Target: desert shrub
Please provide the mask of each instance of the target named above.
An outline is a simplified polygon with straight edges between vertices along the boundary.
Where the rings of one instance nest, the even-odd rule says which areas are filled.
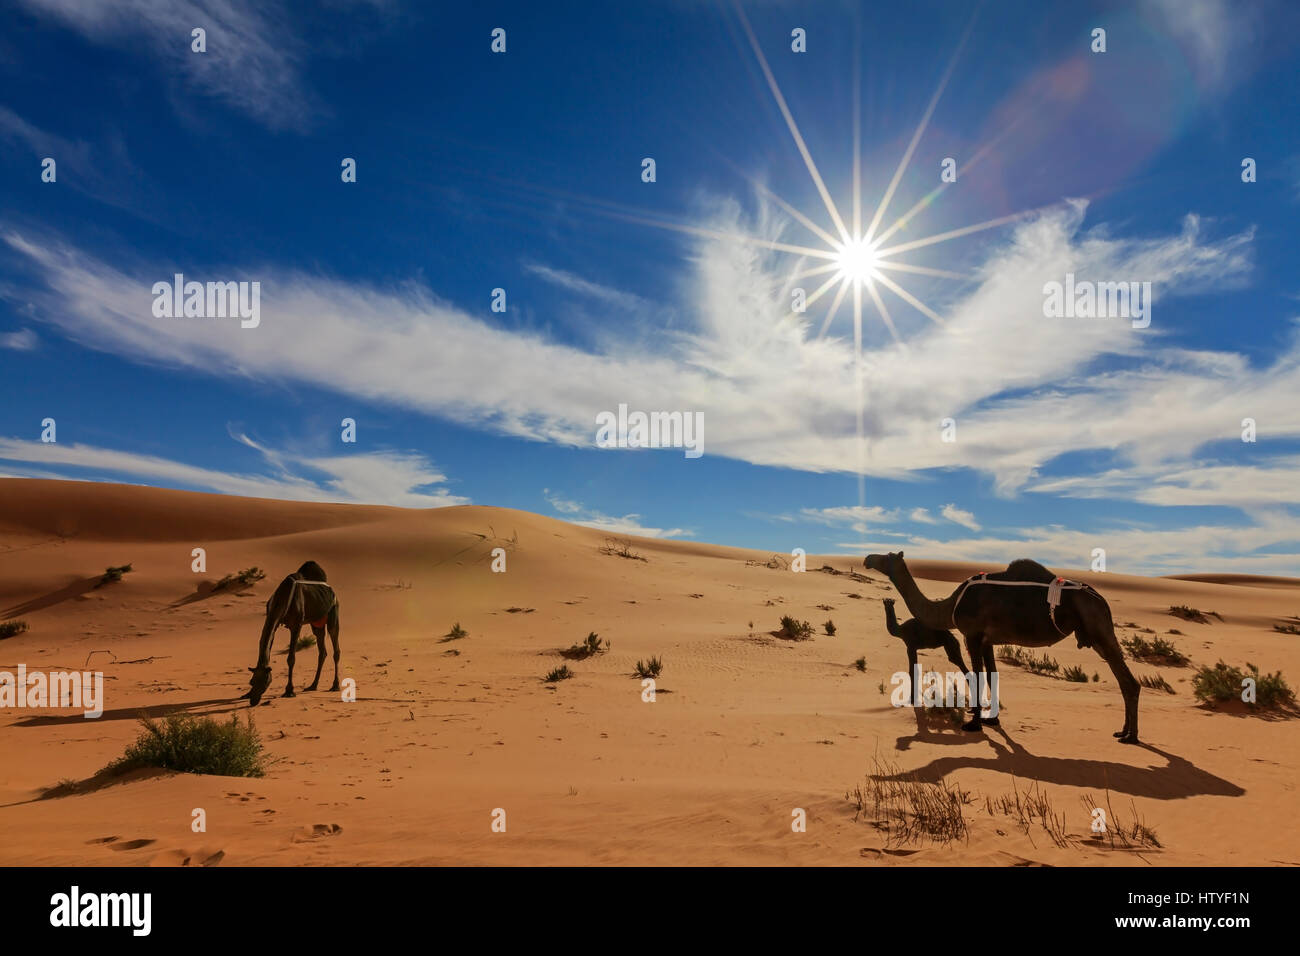
[[[867,670],[867,662],[865,657],[860,657],[854,662],[856,667],[859,671],[864,672]]]
[[[836,632],[836,627],[832,620],[827,620],[823,625],[826,636],[834,636]]]
[[[999,648],[997,656],[999,660],[1016,666],[1020,666],[1037,674],[1051,676],[1055,676],[1059,670],[1059,663],[1044,652],[1041,658],[1036,655],[1031,651],[1014,645],[1003,645]]]
[[[646,661],[637,660],[634,669],[635,676],[642,679],[651,679],[658,678],[662,671],[663,667],[663,662],[659,657],[655,656]]]
[[[855,820],[865,816],[871,823],[884,831],[887,842],[894,845],[929,842],[946,844],[966,836],[967,830],[963,809],[971,800],[970,794],[945,778],[936,784],[922,781],[915,772],[903,772],[898,765],[874,759],[872,774],[845,794],[846,799],[855,810]]]
[[[462,639],[468,636],[468,632],[461,626],[459,622],[456,622],[448,633],[444,637],[440,639],[439,643],[444,643],[457,640]]]
[[[1221,622],[1223,617],[1215,611],[1208,611],[1204,612],[1198,609],[1185,605],[1179,606],[1169,606],[1168,613],[1174,616],[1197,623],[1209,623],[1209,616],[1218,617]]]
[[[1248,662],[1246,672],[1237,667],[1227,665],[1221,660],[1213,667],[1200,667],[1193,678],[1193,688],[1196,698],[1212,706],[1219,702],[1230,700],[1240,700],[1243,690],[1243,682],[1248,676],[1255,681],[1255,701],[1251,706],[1261,709],[1279,709],[1295,706],[1295,695],[1281,673],[1261,674],[1257,666]]]
[[[595,632],[591,632],[583,643],[571,645],[567,650],[561,651],[561,655],[568,659],[581,660],[607,651],[611,645],[599,637]]]
[[[1107,789],[1105,804],[1105,818],[1107,825],[1105,831],[1092,833],[1092,838],[1098,842],[1108,840],[1112,849],[1119,848],[1127,849],[1152,847],[1162,848],[1155,830],[1147,826],[1137,809],[1135,802],[1130,800],[1132,819],[1127,825],[1111,805],[1110,794]],[[1082,796],[1081,801],[1088,818],[1095,818],[1095,811],[1099,806],[1090,792]]]
[[[111,583],[121,581],[125,574],[130,573],[133,569],[131,564],[127,564],[120,566],[111,566],[106,569],[96,586],[101,586]]]
[[[299,636],[295,644],[295,650],[301,650],[315,646],[316,642],[314,635],[309,634],[305,634]]]
[[[631,539],[622,539],[610,537],[605,539],[604,545],[599,549],[600,553],[611,555],[644,562],[648,562],[647,558],[631,549]]]
[[[781,618],[780,627],[776,634],[783,639],[800,641],[810,639],[813,634],[813,627],[806,621],[798,621],[790,615],[786,615]]]
[[[1138,679],[1141,686],[1155,690],[1161,690],[1171,694],[1176,693],[1172,687],[1162,675],[1157,674],[1155,675],[1144,675]]]
[[[1070,682],[1087,683],[1088,677],[1083,669],[1076,665],[1069,665],[1062,673],[1063,679]]]
[[[229,574],[220,579],[214,587],[215,591],[242,589],[266,578],[266,573],[255,566],[240,571],[234,574]]]
[[[0,623],[0,639],[9,638],[25,632],[29,629],[26,621],[22,620],[14,620]]]
[[[544,683],[555,683],[561,680],[569,679],[575,676],[574,672],[566,665],[561,665],[560,667],[554,668],[549,672],[544,679]]]
[[[1169,666],[1186,666],[1191,659],[1179,650],[1173,643],[1162,637],[1157,636],[1149,641],[1138,634],[1121,640],[1121,644],[1132,659],[1145,663]]]
[[[250,716],[246,726],[233,714],[229,723],[220,723],[210,718],[184,714],[172,714],[159,721],[146,717],[141,720],[144,729],[135,742],[128,746],[123,756],[109,764],[103,771],[109,774],[118,774],[139,768],[154,767],[185,773],[254,777],[264,776],[264,760],[261,743]]]
[[[996,798],[985,797],[985,810],[991,817],[999,814],[1011,818],[1027,835],[1036,820],[1057,846],[1066,847],[1069,841],[1064,812],[1057,812],[1047,792],[1040,789],[1037,780],[1032,781],[1028,789],[1022,794],[1012,777],[1012,792]]]

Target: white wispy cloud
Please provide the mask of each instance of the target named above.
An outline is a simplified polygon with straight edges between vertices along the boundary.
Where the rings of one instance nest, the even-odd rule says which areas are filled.
[[[1231,76],[1231,69],[1250,40],[1256,12],[1250,6],[1242,4],[1230,5],[1224,0],[1143,0],[1141,5],[1158,25],[1176,39],[1184,50],[1198,82],[1202,88],[1217,88],[1226,84]]]
[[[665,529],[644,525],[640,514],[628,514],[620,517],[610,516],[589,508],[581,503],[563,497],[544,488],[543,495],[556,513],[565,520],[575,524],[609,532],[613,534],[624,534],[655,538],[669,538],[690,537],[691,531],[679,528]]]
[[[942,516],[950,521],[954,522],[974,531],[980,531],[981,527],[972,512],[960,508],[951,503],[943,506],[941,512]]]
[[[239,434],[235,439],[260,452],[276,475],[240,474],[201,467],[170,459],[82,444],[0,438],[0,464],[6,477],[56,477],[86,480],[106,475],[147,482],[241,496],[307,501],[378,504],[422,509],[469,503],[469,499],[449,493],[443,486],[449,479],[420,454],[386,451],[337,456],[304,456],[273,450]]]
[[[272,129],[303,129],[318,106],[302,84],[300,61],[305,51],[295,32],[295,19],[276,3],[239,0],[65,0],[19,0],[30,12],[67,25],[95,44],[130,44],[135,51],[145,44],[170,72],[190,85],[242,111]],[[191,31],[196,28],[205,29],[207,53],[191,52]]]
[[[1094,549],[1105,549],[1107,571],[1132,574],[1170,574],[1212,571],[1290,575],[1296,573],[1296,549],[1300,542],[1300,519],[1284,512],[1266,513],[1247,525],[1199,524],[1181,528],[1162,528],[1135,524],[1119,527],[1100,527],[1086,531],[1054,525],[1022,529],[1004,533],[954,539],[910,535],[906,543],[910,553],[924,554],[927,559],[967,561],[991,564],[1029,557],[1055,569],[1088,569],[1092,566]],[[836,546],[853,555],[897,549],[899,543],[888,536],[839,542]]]
[[[585,279],[568,271],[553,268],[539,263],[528,261],[522,264],[525,271],[538,277],[555,286],[595,300],[622,312],[631,313],[638,313],[647,309],[651,304],[639,296]]]
[[[0,333],[0,347],[17,351],[33,351],[39,344],[38,335],[29,329],[25,328],[14,332]]]
[[[689,333],[586,351],[541,334],[499,328],[413,284],[386,289],[254,265],[214,278],[261,280],[262,324],[252,331],[218,319],[154,319],[150,286],[177,271],[204,280],[203,269],[169,263],[127,269],[93,257],[57,238],[8,233],[4,239],[46,288],[28,292],[46,320],[71,339],[134,360],[188,367],[202,373],[329,386],[349,396],[401,406],[499,433],[589,447],[594,442],[596,414],[625,402],[634,408],[703,411],[709,424],[709,452],[760,464],[814,471],[851,471],[859,459],[853,348],[836,327],[824,341],[816,337],[820,316],[792,316],[782,290],[789,263],[764,250],[723,240],[699,240],[688,297],[695,318]],[[901,347],[872,319],[865,328],[867,475],[907,479],[931,469],[968,468],[991,475],[999,492],[1010,495],[1035,480],[1042,466],[1071,451],[1106,449],[1137,466],[1180,470],[1193,465],[1200,446],[1236,434],[1243,416],[1269,421],[1269,436],[1300,437],[1300,341],[1293,334],[1269,365],[1256,366],[1237,352],[1179,349],[1166,344],[1179,308],[1176,296],[1245,283],[1251,271],[1252,231],[1208,240],[1203,222],[1189,215],[1178,232],[1157,238],[1118,238],[1082,228],[1087,204],[1077,201],[1023,223],[989,251],[974,289],[942,306],[948,322],[944,329],[920,320]],[[1152,326],[1139,331],[1124,320],[1045,320],[1042,286],[1069,272],[1081,279],[1151,281],[1154,291]],[[722,203],[712,223],[720,231],[780,235],[776,216],[745,217],[732,203]],[[949,416],[957,420],[957,442],[941,442],[938,423]],[[1098,362],[1117,358],[1113,371],[1098,371]],[[429,375],[430,355],[438,355],[438,375]],[[314,347],[297,347],[309,329]]]

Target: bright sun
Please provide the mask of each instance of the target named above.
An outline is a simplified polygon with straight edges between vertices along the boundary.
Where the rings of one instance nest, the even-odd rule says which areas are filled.
[[[864,237],[860,237],[841,244],[837,244],[835,262],[838,269],[838,278],[860,285],[866,284],[876,277],[877,256],[873,244]]]

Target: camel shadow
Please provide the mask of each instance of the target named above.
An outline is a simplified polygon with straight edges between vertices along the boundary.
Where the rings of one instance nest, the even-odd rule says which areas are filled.
[[[176,600],[168,605],[168,609],[175,609],[205,600],[218,595],[235,596],[246,596],[252,591],[254,584],[220,587],[219,582],[209,581],[203,581],[196,585],[194,592]]]
[[[30,727],[59,726],[73,724],[84,726],[91,720],[98,722],[119,720],[163,717],[197,707],[219,704],[230,704],[235,706],[205,712],[209,714],[220,714],[237,710],[239,698],[215,698],[211,699],[169,704],[162,704],[146,707],[136,707],[105,710],[99,718],[86,718],[80,713],[65,715],[45,715],[28,717],[14,722],[14,727]]]
[[[1242,787],[1197,767],[1184,758],[1168,753],[1148,744],[1138,744],[1136,748],[1146,750],[1163,758],[1167,764],[1162,767],[1139,767],[1108,761],[1038,756],[1018,745],[1004,729],[996,728],[1006,742],[1006,747],[988,735],[968,734],[974,740],[987,742],[997,752],[994,758],[962,756],[940,757],[918,769],[901,774],[878,776],[883,780],[913,779],[934,783],[960,769],[979,769],[997,771],[1014,777],[1083,788],[1102,788],[1130,795],[1167,800],[1203,795],[1239,797],[1246,793]]]
[[[97,587],[102,582],[102,576],[74,580],[61,589],[10,607],[0,611],[0,617],[7,619],[32,613],[80,596]]]
[[[941,715],[934,713],[934,709],[923,706],[912,707],[918,728],[914,734],[901,736],[896,739],[895,751],[908,751],[912,743],[925,743],[943,746],[966,746],[983,742],[979,736],[963,732],[960,728],[960,722],[955,723]]]
[[[62,781],[54,786],[45,788],[35,797],[0,805],[2,809],[36,803],[41,801],[88,794],[113,786],[131,783],[139,780],[167,776],[174,772],[158,768],[141,768],[123,773],[115,773],[105,768],[82,780],[76,781],[70,779]]]

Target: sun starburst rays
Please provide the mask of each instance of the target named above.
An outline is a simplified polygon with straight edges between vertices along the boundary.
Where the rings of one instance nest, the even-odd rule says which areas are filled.
[[[887,274],[908,274],[970,282],[972,277],[953,271],[898,260],[901,254],[1016,221],[1033,212],[1019,213],[885,247],[884,243],[910,224],[915,215],[930,207],[948,184],[930,192],[880,234],[876,234],[922,139],[975,23],[972,15],[865,230],[863,226],[860,97],[860,68],[856,37],[853,74],[851,230],[846,224],[832,197],[743,10],[737,2],[732,4],[765,80],[839,239],[764,186],[761,190],[828,247],[814,252],[800,246],[799,255],[828,261],[796,272],[788,282],[830,274],[804,301],[805,310],[837,287],[816,339],[823,340],[845,300],[851,294],[853,305],[853,371],[857,398],[858,476],[859,504],[865,505],[865,467],[868,448],[864,431],[865,394],[863,308],[864,291],[897,347],[906,350],[906,345],[880,291],[881,286],[939,326],[946,327],[945,319]],[[988,144],[967,163],[967,167],[981,160],[992,144]],[[779,244],[768,244],[769,248],[780,249]]]

